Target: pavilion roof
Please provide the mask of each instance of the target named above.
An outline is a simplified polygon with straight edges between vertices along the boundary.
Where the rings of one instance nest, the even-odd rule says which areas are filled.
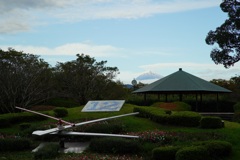
[[[171,74],[152,83],[134,91],[133,93],[182,93],[230,93],[231,91],[222,87],[195,76],[184,71],[180,68],[178,71]]]

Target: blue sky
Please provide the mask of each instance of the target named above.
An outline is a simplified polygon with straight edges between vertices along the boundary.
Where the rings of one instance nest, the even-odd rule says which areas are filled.
[[[44,0],[40,1],[28,0],[0,0],[0,48],[6,50],[11,47],[19,51],[38,55],[53,66],[58,62],[64,62],[76,59],[76,53],[82,53],[87,54],[99,61],[103,60],[107,60],[107,66],[118,67],[120,73],[116,79],[128,84],[135,78],[144,73],[151,72],[158,74],[162,76],[166,76],[176,71],[180,68],[189,73],[200,77],[206,80],[216,79],[220,78],[227,79],[240,74],[240,70],[239,63],[229,69],[225,69],[222,65],[215,65],[210,56],[210,51],[215,46],[209,46],[205,43],[205,39],[209,30],[214,30],[224,22],[228,16],[222,12],[219,5],[223,0],[56,0]]]

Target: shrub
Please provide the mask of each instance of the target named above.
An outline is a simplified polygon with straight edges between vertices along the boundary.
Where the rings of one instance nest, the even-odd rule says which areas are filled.
[[[233,105],[234,112],[240,112],[240,102],[237,102],[237,103]]]
[[[168,117],[168,123],[172,125],[182,126],[191,127],[195,127],[199,126],[200,122],[201,116],[199,113],[187,111],[179,111],[174,113]]]
[[[47,118],[43,116],[38,115],[30,113],[22,112],[24,113],[19,113],[13,114],[11,115],[10,113],[9,119],[11,123],[12,124],[16,124],[20,122],[26,122],[33,121],[46,120]],[[46,114],[48,113],[43,113]]]
[[[23,113],[14,113],[1,115],[0,120],[0,128],[8,127],[8,126],[19,123],[23,122],[36,121],[45,120],[46,118],[46,117],[30,113],[25,113],[25,112]]]
[[[199,126],[200,122],[201,116],[199,113],[188,111],[181,111],[175,112],[170,115],[166,114],[166,112],[162,109],[161,109],[154,107],[135,107],[134,110],[134,112],[139,112],[138,116],[151,119],[153,121],[163,124],[168,124],[182,126],[190,127],[194,127]]]
[[[210,141],[202,142],[202,145],[206,147],[206,148],[209,152],[211,156],[217,158],[226,157],[230,155],[232,151],[232,144],[228,142],[224,141],[216,140],[214,141]]]
[[[18,138],[15,139],[13,138],[9,139],[0,139],[0,151],[22,151],[30,148],[30,144],[31,144],[30,140],[26,139],[22,139]]]
[[[66,108],[62,107],[58,107],[53,110],[54,112],[55,117],[59,117],[58,118],[67,116],[68,114],[68,112]]]
[[[180,148],[181,147],[168,146],[164,146],[166,147],[162,147],[154,148],[152,151],[152,158],[155,160],[175,160],[175,156],[177,152]]]
[[[0,128],[2,128],[9,127],[11,124],[9,120],[10,119],[8,119],[4,117],[0,117]]]
[[[193,146],[189,147],[185,147],[177,151],[176,156],[176,160],[209,160],[210,158],[209,153],[205,147],[203,146]]]
[[[148,118],[152,120],[153,121],[163,124],[167,124],[168,119],[167,119],[169,116],[164,110],[159,108],[153,107],[135,107],[134,110],[134,112],[140,112],[138,113],[140,114],[136,115],[144,118]]]
[[[31,127],[31,123],[23,123],[19,125],[20,129],[21,130],[25,130],[30,128]]]
[[[85,132],[100,133],[108,133],[115,134],[120,133],[124,131],[124,125],[121,123],[117,121],[111,121],[107,122],[94,124],[91,125],[86,127],[84,130]]]
[[[172,113],[172,111],[170,110],[165,110],[165,113],[169,115],[173,114]]]
[[[234,121],[239,123],[240,121],[240,111],[238,111],[234,113],[233,120]]]
[[[200,121],[200,126],[201,128],[212,129],[221,128],[223,127],[223,123],[221,118],[220,117],[216,117],[209,116],[205,117],[202,117]]]
[[[140,151],[140,144],[136,141],[133,139],[116,138],[114,137],[107,137],[105,138],[98,138],[92,139],[90,144],[89,147],[90,150],[101,153],[112,153],[116,154],[123,153],[136,153]]]
[[[58,156],[59,152],[58,153],[59,148],[59,144],[55,144],[51,143],[49,144],[48,144],[38,150],[39,151],[34,152],[34,158],[37,159],[45,159],[54,158]]]

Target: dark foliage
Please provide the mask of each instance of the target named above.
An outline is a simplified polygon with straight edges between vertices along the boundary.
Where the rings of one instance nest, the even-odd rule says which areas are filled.
[[[223,0],[223,1],[220,5],[222,11],[228,13],[228,19],[219,27],[217,27],[215,31],[210,31],[207,36],[206,39],[206,43],[209,45],[213,45],[216,43],[218,44],[218,48],[214,48],[211,52],[211,57],[213,61],[217,64],[222,64],[227,68],[234,65],[234,64],[240,60],[240,2],[237,0]]]
[[[139,152],[141,147],[140,148],[140,143],[137,142],[132,139],[116,138],[111,138],[107,137],[105,138],[97,138],[92,140],[89,147],[90,149],[90,150],[101,153],[105,153],[122,154],[126,154],[135,153]]]

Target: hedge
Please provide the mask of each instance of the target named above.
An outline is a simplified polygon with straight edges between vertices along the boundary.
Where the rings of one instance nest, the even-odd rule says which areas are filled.
[[[180,126],[191,127],[195,127],[199,126],[201,118],[201,115],[199,113],[188,111],[178,111],[180,112],[176,112],[172,114],[172,115],[168,117],[168,124]]]
[[[181,147],[175,146],[164,146],[166,147],[162,147],[154,148],[152,151],[152,159],[157,160],[175,160],[175,155],[177,152]]]
[[[222,159],[230,155],[232,151],[232,144],[228,142],[224,141],[217,140],[213,140],[211,141],[204,141],[189,147],[185,147],[177,151],[176,156],[176,160],[213,160]]]
[[[38,150],[39,151],[34,152],[34,159],[49,159],[56,158],[59,154],[59,148],[60,150],[59,144],[49,143],[51,144],[47,144],[43,147]]]
[[[237,102],[237,103],[233,105],[233,108],[234,112],[240,112],[240,102]]]
[[[185,147],[181,149],[178,152],[177,150],[176,156],[176,160],[209,160],[210,156],[210,155],[207,149],[203,146],[192,146],[188,147]]]
[[[130,154],[139,152],[141,147],[139,142],[133,139],[129,139],[110,137],[105,137],[103,138],[95,138],[91,140],[89,147],[90,150],[101,153],[105,153],[122,154]]]
[[[232,144],[226,141],[214,140],[210,141],[208,141],[202,142],[202,145],[206,147],[209,152],[212,157],[217,158],[226,157],[230,155],[232,151]]]
[[[139,112],[139,114],[138,116],[151,119],[153,121],[163,124],[167,124],[181,126],[192,127],[196,127],[200,125],[201,116],[199,113],[188,111],[183,111],[173,112],[171,115],[167,114],[166,113],[164,110],[154,107],[135,107],[134,110],[135,112]]]
[[[7,114],[1,115],[0,120],[0,128],[9,127],[9,125],[15,124],[23,122],[30,122],[35,121],[46,120],[46,117],[30,113],[10,113],[12,114]],[[46,112],[45,114],[47,114]]]
[[[124,126],[121,122],[117,121],[110,121],[107,123],[99,123],[86,126],[83,130],[85,132],[99,133],[103,133],[116,134],[124,132]]]
[[[53,110],[54,112],[55,117],[61,118],[62,117],[66,117],[68,114],[68,112],[66,108],[62,107],[58,107]]]
[[[240,123],[240,111],[236,111],[238,112],[235,112],[233,117],[233,121],[236,122]]]
[[[221,118],[219,117],[208,116],[206,117],[202,117],[200,121],[200,126],[201,128],[210,129],[222,128],[224,126]]]
[[[31,144],[30,140],[26,139],[18,138],[9,138],[5,139],[0,139],[0,151],[22,151],[28,149],[30,149]]]

